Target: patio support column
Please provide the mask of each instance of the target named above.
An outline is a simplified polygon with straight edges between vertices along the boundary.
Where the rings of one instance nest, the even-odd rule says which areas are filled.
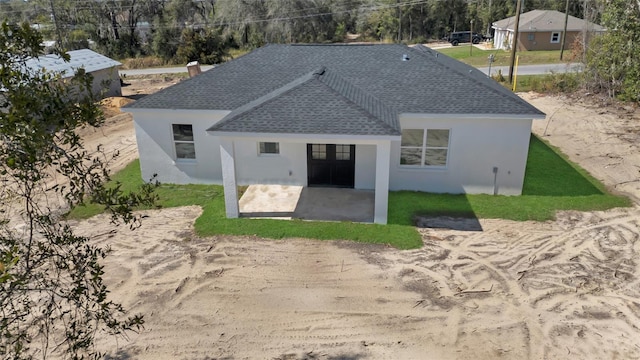
[[[390,163],[390,141],[385,141],[376,144],[376,165],[375,188],[374,219],[374,223],[379,224],[387,224],[388,206],[389,179]]]
[[[221,163],[224,193],[226,214],[227,218],[239,218],[239,208],[237,188],[234,152],[234,145],[232,140],[224,138],[220,138],[220,145]]]

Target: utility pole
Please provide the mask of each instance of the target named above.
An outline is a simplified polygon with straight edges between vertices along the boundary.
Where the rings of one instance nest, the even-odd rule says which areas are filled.
[[[519,33],[519,25],[522,0],[517,0],[516,13],[516,17],[514,33],[514,37],[512,43],[511,55],[509,71],[509,83],[512,83],[513,79],[513,74],[515,61],[517,44]]]
[[[402,17],[401,8],[399,4],[400,0],[397,0],[396,2],[397,6],[398,22],[398,42],[401,42],[402,40]]]
[[[484,35],[488,36],[490,35],[490,31],[492,23],[492,0],[489,0],[489,4],[488,17],[486,34]]]
[[[563,31],[561,45],[560,60],[563,60],[563,54],[565,46],[566,41],[566,37],[568,20],[569,0],[566,0],[565,16],[564,29]]]
[[[62,46],[62,38],[57,18],[54,7],[53,0],[49,0],[50,5],[51,9],[51,13],[53,18],[54,24],[56,30],[57,42],[57,47],[61,48]]]
[[[470,20],[470,56],[472,56],[473,44],[474,40],[473,31],[473,20],[474,19]]]

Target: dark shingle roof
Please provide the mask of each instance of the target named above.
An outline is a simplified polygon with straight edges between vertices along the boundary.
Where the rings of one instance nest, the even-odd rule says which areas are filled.
[[[329,69],[321,68],[294,80],[288,84],[236,109],[208,130],[210,131],[280,133],[315,134],[385,135],[400,135],[396,112],[377,99],[350,84]]]
[[[268,45],[152,95],[143,98],[126,107],[145,109],[233,110],[243,107],[244,112],[235,111],[234,120],[249,121],[249,113],[256,122],[264,121],[255,116],[275,116],[266,113],[267,108],[291,119],[295,113],[305,113],[306,125],[324,121],[322,115],[332,115],[332,129],[337,126],[338,112],[348,111],[360,118],[374,120],[373,127],[385,123],[398,130],[397,113],[504,115],[540,117],[544,114],[476,69],[421,46],[414,48],[396,44],[355,45],[332,44],[328,45]],[[313,79],[305,79],[320,68],[326,68],[328,73]],[[302,105],[316,107],[317,113],[297,107]],[[314,95],[321,95],[324,105],[319,101],[314,105]],[[403,61],[403,55],[408,55],[409,61]],[[328,108],[329,103],[341,108]],[[345,112],[341,118],[356,121],[347,117]],[[389,122],[390,113],[394,119]],[[252,125],[251,131],[258,131]],[[277,102],[281,108],[273,106]]]

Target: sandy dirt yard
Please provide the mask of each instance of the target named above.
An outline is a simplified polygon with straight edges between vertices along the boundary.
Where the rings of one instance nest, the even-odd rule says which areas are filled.
[[[640,355],[640,210],[637,204],[640,198],[640,113],[631,107],[602,106],[596,99],[580,100],[524,94],[524,98],[548,114],[547,120],[535,121],[534,131],[558,147],[611,188],[629,194],[636,203],[635,207],[601,212],[560,212],[556,220],[543,223],[480,219],[482,231],[462,231],[420,227],[425,246],[411,251],[340,241],[317,241],[301,239],[269,240],[252,237],[196,238],[192,224],[202,211],[197,206],[145,212],[142,228],[132,232],[125,226],[114,231],[104,215],[74,224],[80,232],[94,237],[96,242],[114,250],[105,261],[106,279],[114,298],[131,311],[145,315],[145,329],[127,340],[100,339],[100,347],[109,351],[111,359],[614,359],[639,359]],[[137,156],[130,116],[120,114],[99,131],[86,134],[90,144],[100,143],[121,151],[120,165]],[[447,219],[463,229],[466,220]]]

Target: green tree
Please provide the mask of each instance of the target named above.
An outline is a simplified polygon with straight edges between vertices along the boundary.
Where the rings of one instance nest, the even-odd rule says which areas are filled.
[[[603,35],[594,37],[589,44],[587,53],[585,75],[587,86],[592,89],[606,91],[612,96],[631,101],[640,101],[640,8],[639,1],[615,0],[603,0],[602,25],[608,29]]]
[[[247,0],[218,0],[215,5],[215,14],[216,24],[225,28],[225,35],[234,37],[242,47],[255,47],[263,45],[266,41],[266,34],[265,30],[267,22],[266,16],[267,8],[265,1]]]
[[[108,291],[103,281],[103,268],[100,261],[109,251],[91,243],[89,238],[76,235],[71,227],[63,221],[59,207],[50,205],[52,199],[61,199],[71,207],[86,201],[95,201],[106,206],[115,222],[124,221],[135,228],[140,220],[131,213],[132,206],[152,203],[155,197],[150,184],[144,186],[139,193],[123,194],[118,185],[109,187],[104,185],[109,176],[106,165],[111,155],[97,151],[92,153],[85,149],[76,131],[80,127],[101,125],[103,119],[90,90],[92,78],[80,69],[70,84],[56,75],[27,68],[26,61],[42,54],[42,37],[27,24],[13,25],[3,22],[0,29],[0,151],[0,216],[0,357],[4,359],[23,359],[57,357],[78,359],[99,357],[93,346],[95,335],[102,333],[123,335],[142,326],[143,320],[140,315],[128,316],[122,306],[108,299]],[[57,184],[51,187],[53,173]]]
[[[181,41],[181,45],[178,47],[175,58],[178,63],[187,63],[193,61],[197,61],[203,64],[217,64],[225,61],[228,56],[227,49],[230,47],[224,41],[219,31],[212,29],[192,30],[194,29],[186,29],[182,31]]]

